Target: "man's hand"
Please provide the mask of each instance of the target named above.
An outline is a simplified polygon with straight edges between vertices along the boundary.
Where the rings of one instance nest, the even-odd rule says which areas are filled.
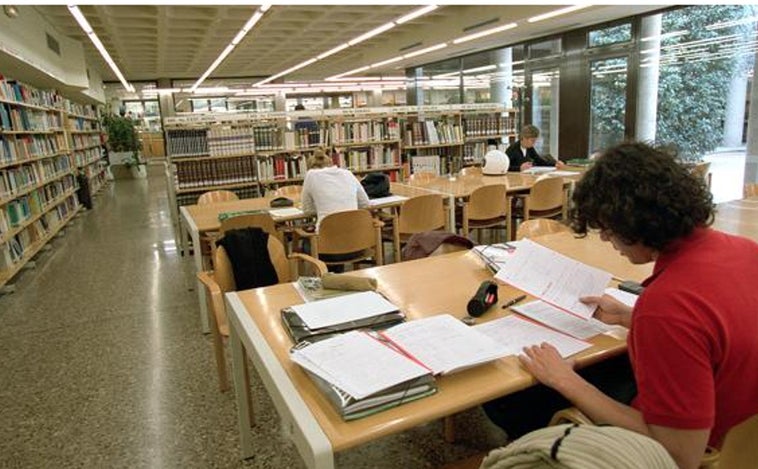
[[[632,308],[626,305],[612,296],[606,294],[601,297],[595,296],[588,296],[579,298],[581,302],[587,304],[596,304],[597,308],[594,314],[595,318],[609,325],[622,325],[629,328],[631,321],[631,316]]]
[[[522,163],[522,164],[520,167],[520,171],[524,171],[529,169],[533,167],[532,163],[527,161],[527,162]]]
[[[554,346],[544,342],[540,345],[529,346],[524,348],[524,355],[519,355],[519,359],[522,365],[538,380],[542,383],[560,392],[577,379],[581,379],[573,369],[573,361],[564,360]]]
[[[561,169],[565,167],[567,165],[562,161],[560,160],[556,160],[556,165],[555,163],[556,169]]]

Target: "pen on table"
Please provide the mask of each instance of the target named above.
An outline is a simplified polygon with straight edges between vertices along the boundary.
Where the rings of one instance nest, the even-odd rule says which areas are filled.
[[[518,303],[526,298],[526,295],[521,295],[508,301],[504,304],[502,305],[502,309],[505,309]]]

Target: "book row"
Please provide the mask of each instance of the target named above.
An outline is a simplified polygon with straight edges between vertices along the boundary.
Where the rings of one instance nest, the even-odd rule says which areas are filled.
[[[27,220],[42,213],[63,194],[75,188],[75,180],[72,176],[68,176],[11,201],[0,209],[0,237],[12,228],[17,227]]]
[[[75,134],[71,135],[75,151],[94,147],[99,147],[101,143],[100,140],[100,136],[96,134]]]
[[[218,186],[216,185],[235,184],[249,182],[256,182],[256,178],[254,157],[242,157],[232,159],[188,161],[176,164],[175,184],[178,189],[185,189]]]
[[[55,108],[60,108],[65,106],[67,100],[53,90],[41,90],[16,80],[9,80],[0,75],[0,98],[6,100],[25,103],[37,106]]]
[[[299,178],[304,178],[307,169],[306,158],[301,155],[294,155],[285,157],[275,157],[264,159],[258,159],[256,163],[258,177],[260,181],[268,181]]]
[[[492,115],[477,117],[467,117],[462,120],[465,137],[470,137],[501,135],[516,133],[516,125],[514,116],[508,115],[506,116]]]
[[[53,159],[49,159],[38,161],[4,170],[0,170],[0,200],[13,195],[47,180],[51,180],[60,175],[71,172],[71,161],[67,155],[62,155]]]
[[[398,122],[394,120],[382,120],[380,121],[342,122],[333,122],[327,125],[327,132],[328,144],[333,145],[337,145],[349,143],[356,143],[397,140],[400,140],[400,128]]]
[[[454,122],[427,120],[425,121],[411,122],[406,124],[405,145],[411,146],[449,144],[457,144],[463,142],[463,136],[461,126]]]
[[[333,157],[336,165],[346,168],[352,171],[361,171],[398,166],[400,165],[400,157],[398,148],[385,147],[381,145],[376,145],[364,150],[352,149]]]
[[[78,202],[75,196],[72,195],[59,204],[52,210],[44,214],[25,229],[16,234],[3,245],[0,245],[0,273],[11,269],[15,264],[19,263],[27,252],[33,249],[46,240],[52,232],[56,229],[78,209]]]
[[[98,147],[95,147],[84,150],[78,150],[74,152],[74,156],[77,167],[81,168],[85,166],[89,165],[94,162],[102,159],[101,149]]]
[[[68,116],[68,120],[69,128],[74,130],[81,131],[92,131],[99,130],[99,126],[97,121],[77,116]]]
[[[28,108],[21,108],[5,103],[0,103],[0,123],[3,130],[10,131],[43,131],[60,130],[63,126],[61,114],[58,112],[52,112]]]
[[[255,150],[255,144],[252,133],[246,128],[236,128],[215,126],[208,130],[207,135],[208,152],[210,157],[238,155],[243,154],[252,154]]]
[[[60,152],[67,150],[67,144],[64,134],[52,134],[50,135],[24,135],[6,136],[0,135],[0,165],[5,165],[16,162],[21,163],[25,160],[41,157],[47,155],[52,156]]]

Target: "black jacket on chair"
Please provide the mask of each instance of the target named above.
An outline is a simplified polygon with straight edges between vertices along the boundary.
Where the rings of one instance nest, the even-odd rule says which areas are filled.
[[[278,277],[269,255],[268,246],[268,233],[257,227],[241,229],[234,229],[226,232],[223,238],[217,241],[217,245],[224,247],[231,262],[237,290],[242,290],[278,284]]]
[[[549,157],[541,157],[533,147],[526,150],[526,155],[522,154],[520,140],[517,140],[507,148],[505,153],[509,157],[510,163],[509,172],[519,172],[522,164],[526,162],[530,162],[535,166],[555,166],[555,161]]]

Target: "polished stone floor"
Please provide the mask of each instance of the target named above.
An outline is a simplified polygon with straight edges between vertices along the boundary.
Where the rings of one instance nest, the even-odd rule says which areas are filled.
[[[94,210],[83,212],[39,258],[35,269],[23,272],[17,277],[15,293],[0,296],[0,468],[300,468],[305,466],[293,446],[283,437],[269,399],[256,385],[256,456],[240,462],[234,395],[218,391],[209,337],[201,335],[192,261],[176,254],[161,166],[150,166],[148,179],[116,181],[96,197]],[[440,421],[337,455],[337,468],[432,468],[500,444],[505,436],[491,425],[477,407],[455,417],[459,440],[454,444],[444,444]]]

